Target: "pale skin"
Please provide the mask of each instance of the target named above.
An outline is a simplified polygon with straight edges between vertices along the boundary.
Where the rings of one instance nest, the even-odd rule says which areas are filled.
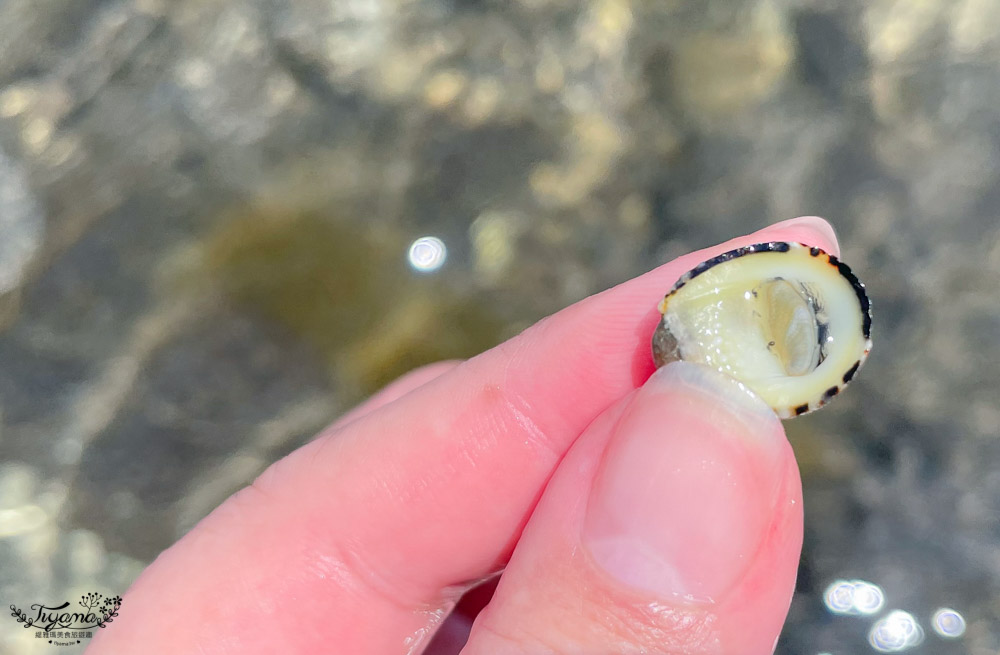
[[[732,248],[765,241],[798,241],[839,255],[833,229],[820,218],[790,220],[681,258],[557,312],[511,340],[465,362],[441,362],[407,374],[335,423],[309,444],[276,463],[156,559],[125,594],[119,618],[93,638],[88,655],[128,653],[269,654],[346,653],[392,655],[421,653],[461,595],[475,582],[503,571],[496,594],[478,616],[462,653],[630,653],[767,655],[772,652],[790,603],[802,540],[802,501],[798,469],[779,420],[755,401],[689,364],[669,365],[655,375],[648,344],[659,316],[655,306],[676,278],[699,262]],[[458,652],[453,639],[439,639],[436,652]]]

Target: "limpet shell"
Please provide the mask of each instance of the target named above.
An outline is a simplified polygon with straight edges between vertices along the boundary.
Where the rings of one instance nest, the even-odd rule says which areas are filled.
[[[770,242],[738,248],[701,263],[678,280],[658,305],[662,318],[652,338],[653,357],[657,367],[678,359],[706,365],[738,380],[767,403],[782,418],[801,415],[825,405],[851,381],[871,350],[871,311],[865,287],[847,266],[821,249],[800,243]]]

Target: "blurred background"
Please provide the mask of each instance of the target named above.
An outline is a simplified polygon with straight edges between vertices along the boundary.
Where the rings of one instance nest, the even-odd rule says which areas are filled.
[[[590,0],[3,0],[0,7],[0,594],[4,606],[122,593],[141,568],[232,492],[386,381],[421,363],[478,353],[553,311],[688,251],[801,214],[825,215],[839,231],[844,258],[868,285],[875,309],[874,352],[858,381],[831,408],[787,424],[806,484],[806,538],[796,597],[777,653],[811,655],[886,652],[996,654],[1000,648],[1000,381],[1000,185],[1000,0]],[[51,653],[55,649],[9,618],[0,623],[2,653]]]

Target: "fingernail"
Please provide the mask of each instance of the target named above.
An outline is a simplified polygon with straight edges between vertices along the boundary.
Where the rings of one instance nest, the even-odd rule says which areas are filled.
[[[816,245],[828,243],[833,244],[835,251],[839,252],[839,243],[834,229],[830,223],[821,217],[815,216],[803,216],[776,223],[770,228],[794,227],[808,234],[816,235],[813,239],[803,239],[810,245]]]
[[[770,527],[791,451],[778,418],[761,400],[732,379],[703,366],[676,361],[656,371],[637,394],[616,427],[594,481],[585,516],[582,541],[595,563],[621,584],[665,598],[702,602],[717,602],[735,587],[750,566]]]

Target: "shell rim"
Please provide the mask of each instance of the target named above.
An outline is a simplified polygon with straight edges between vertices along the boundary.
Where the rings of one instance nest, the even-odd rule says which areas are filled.
[[[870,340],[871,324],[871,304],[866,292],[866,287],[846,264],[833,255],[820,248],[799,242],[789,242],[773,241],[748,245],[728,251],[704,261],[682,275],[666,294],[660,304],[660,312],[665,314],[666,300],[681,289],[689,281],[718,265],[744,256],[772,252],[788,252],[793,246],[808,249],[811,256],[816,257],[824,255],[828,258],[828,262],[849,282],[857,297],[862,311],[862,331],[865,339]]]

